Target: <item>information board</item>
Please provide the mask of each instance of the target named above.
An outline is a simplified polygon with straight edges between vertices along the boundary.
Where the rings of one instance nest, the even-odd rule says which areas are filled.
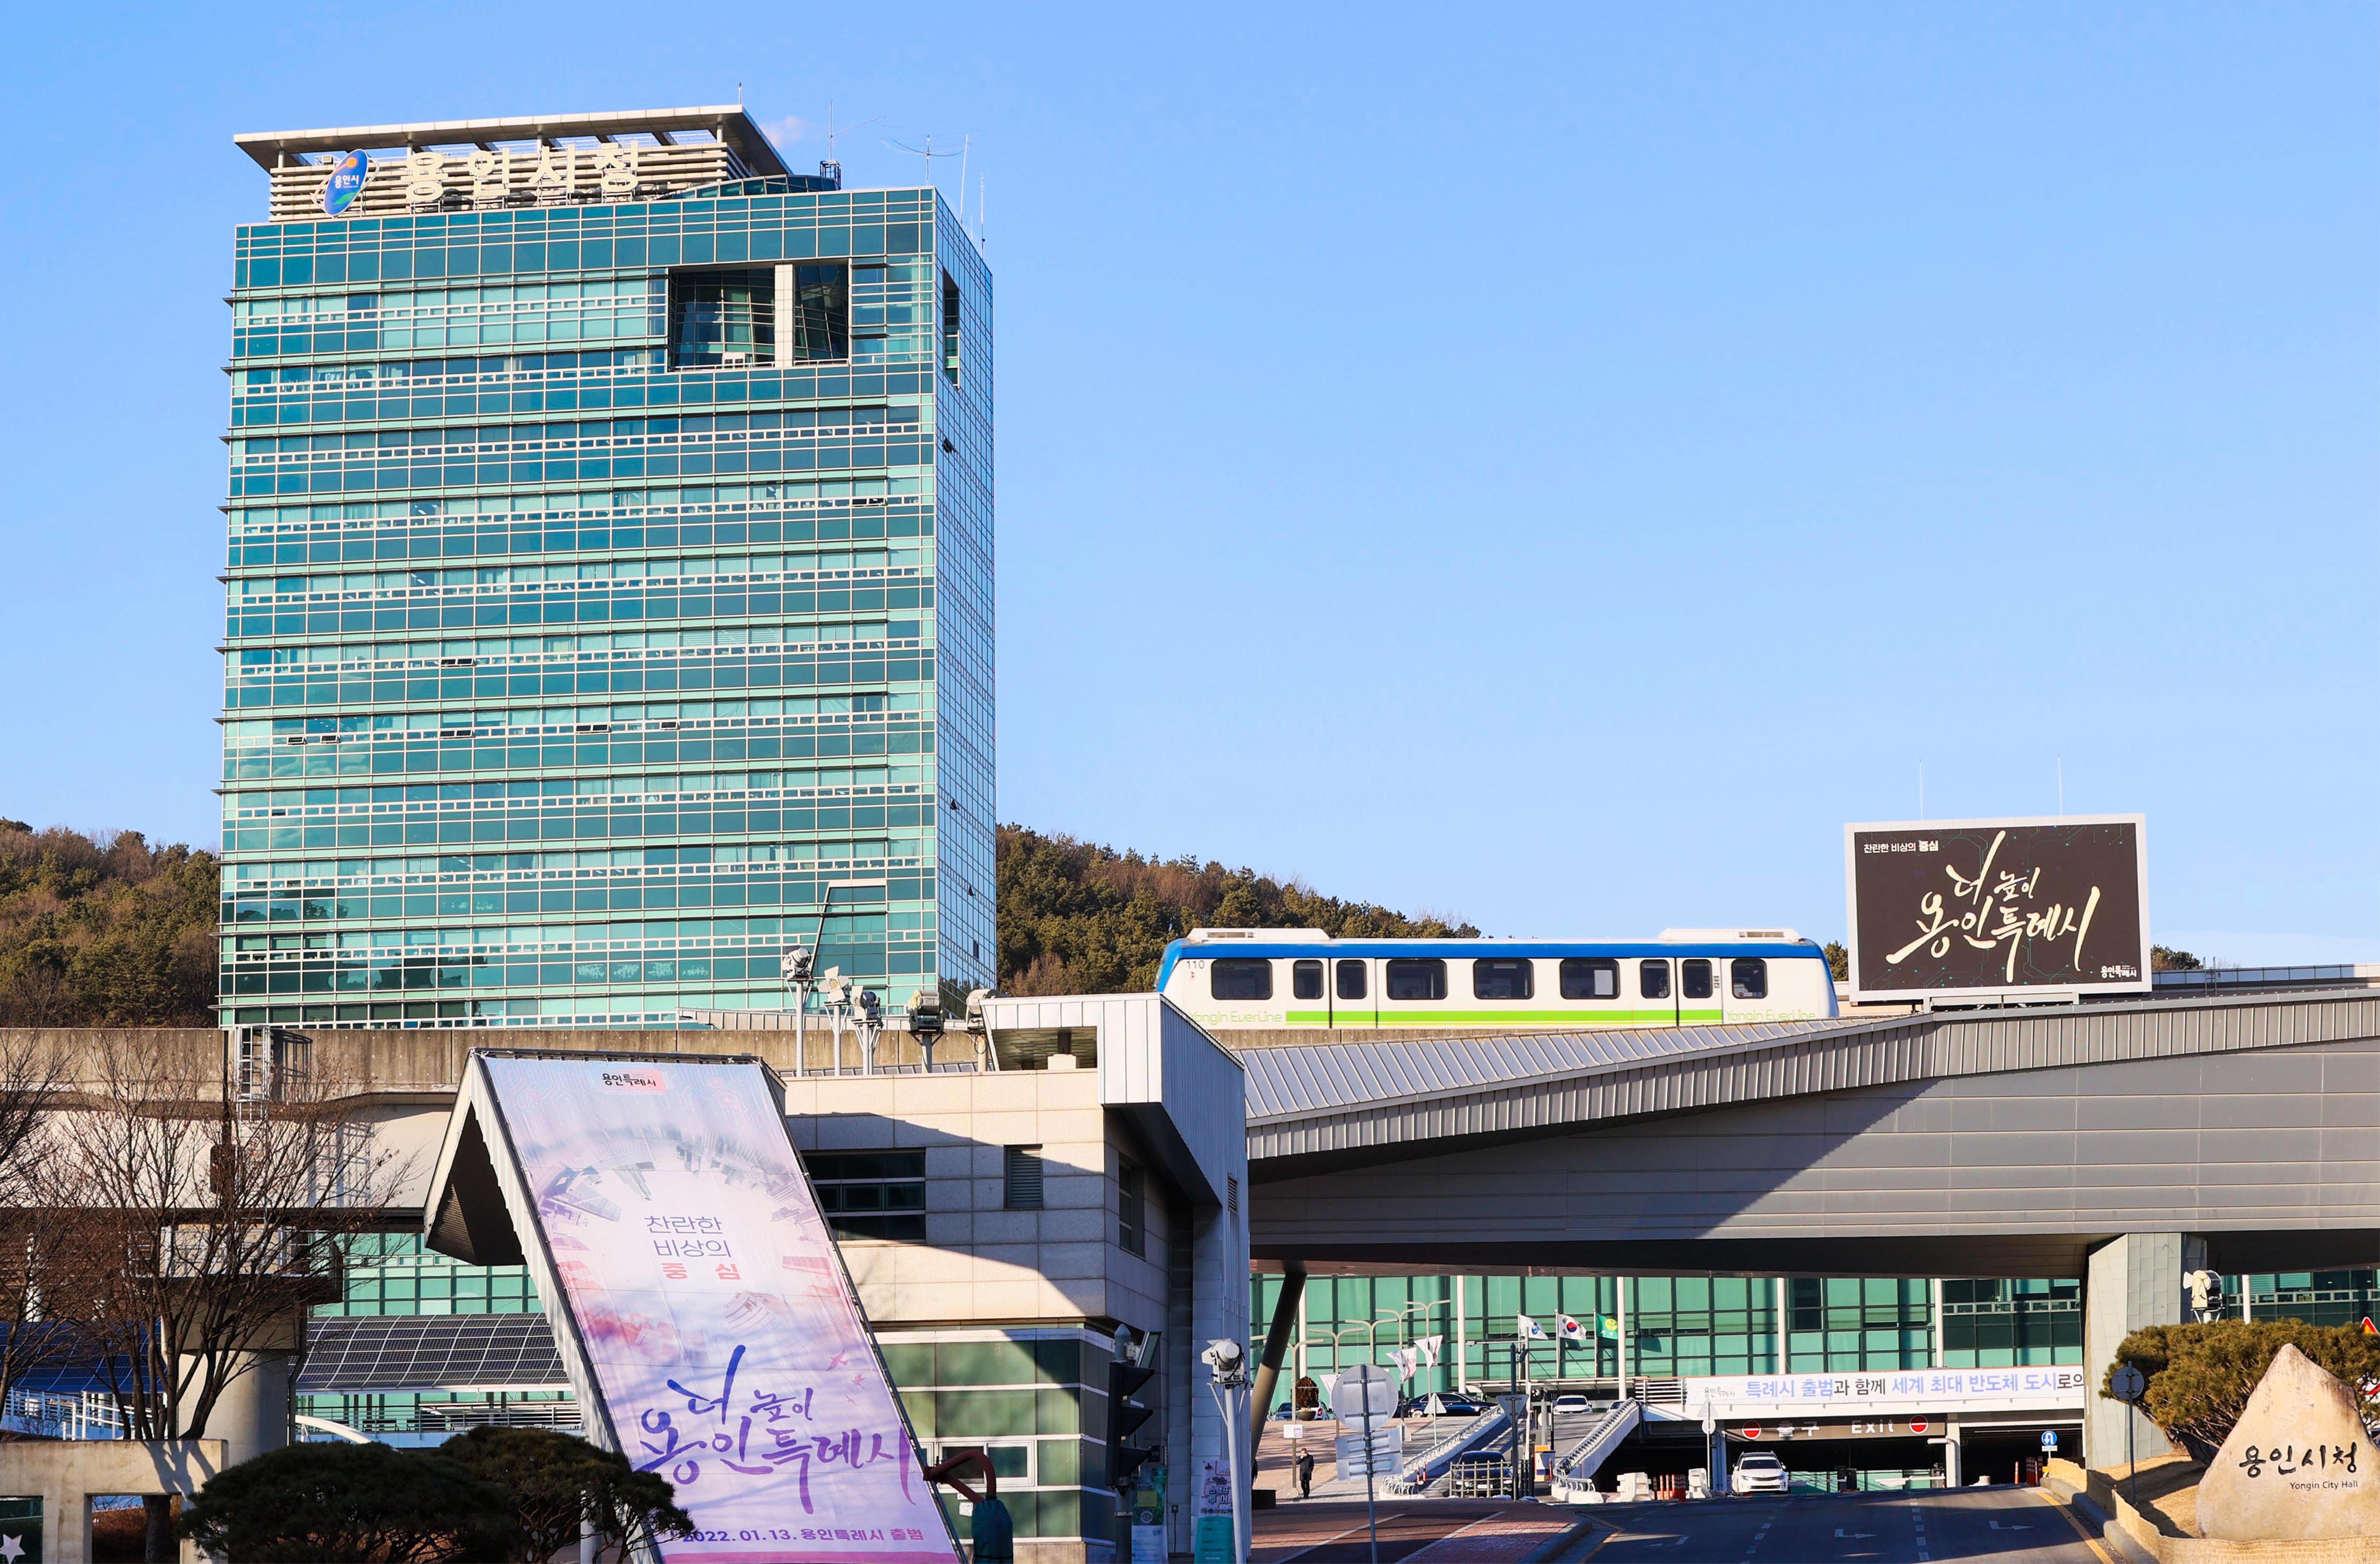
[[[1971,993],[2148,991],[2152,985],[2142,815],[1852,824],[1844,828],[1852,999],[1907,1000]]]
[[[1225,1461],[1202,1459],[1195,1498],[1194,1564],[1232,1564],[1235,1553],[1232,1470]]]
[[[661,1546],[669,1564],[964,1564],[919,1464],[910,1431],[760,1066],[735,1061],[643,1062],[482,1054],[478,1061],[536,1230],[557,1338],[589,1379],[618,1446],[636,1467],[665,1476],[699,1529]]]

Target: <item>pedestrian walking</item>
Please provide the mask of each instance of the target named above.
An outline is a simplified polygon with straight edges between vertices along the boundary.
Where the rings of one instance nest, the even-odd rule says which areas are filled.
[[[1315,1461],[1309,1451],[1301,1448],[1294,1458],[1293,1470],[1301,1498],[1310,1498]]]

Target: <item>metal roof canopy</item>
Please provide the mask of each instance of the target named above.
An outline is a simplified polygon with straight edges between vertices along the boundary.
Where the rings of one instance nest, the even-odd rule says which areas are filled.
[[[579,138],[609,139],[644,133],[665,142],[673,132],[708,130],[734,152],[754,176],[779,176],[788,172],[771,141],[741,105],[713,105],[666,109],[537,115],[237,134],[233,142],[267,171],[306,153],[385,148],[466,145],[491,148],[499,143]]]
[[[1260,1183],[1330,1168],[1404,1160],[1437,1150],[1595,1130],[1634,1120],[1894,1083],[2053,1069],[2096,1062],[2259,1051],[2380,1037],[2380,1001],[2367,989],[2347,989],[1951,1012],[1869,1018],[1417,1040],[1401,1039],[1245,1049],[1251,1176]]]
[[[2218,1269],[2260,1271],[2368,1264],[2380,1250],[2380,997],[2362,988],[1796,1023],[1428,1042],[1394,1041],[1246,1049],[1253,1248],[1258,1263],[1375,1274],[1454,1269],[1828,1275],[2066,1276],[2095,1243],[2130,1231],[2204,1233]]]

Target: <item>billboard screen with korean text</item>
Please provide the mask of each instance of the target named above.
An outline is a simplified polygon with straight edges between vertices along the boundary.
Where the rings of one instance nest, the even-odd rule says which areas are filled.
[[[630,1463],[668,1478],[698,1532],[661,1545],[669,1564],[962,1564],[918,1462],[911,1435],[760,1066],[733,1061],[623,1061],[488,1055],[480,1060],[561,1299],[547,1298],[566,1352],[577,1353]]]
[[[2143,816],[2131,815],[1852,824],[1845,835],[1852,998],[1883,1000],[2047,990],[2087,992],[2146,991],[2151,986]]]

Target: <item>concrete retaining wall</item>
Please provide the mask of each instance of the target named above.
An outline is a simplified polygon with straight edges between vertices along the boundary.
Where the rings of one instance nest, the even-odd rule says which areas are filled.
[[[2086,1470],[2071,1461],[2054,1459],[2044,1467],[2046,1485],[2072,1508],[2075,1496],[2083,1496],[2097,1511],[2111,1518],[2124,1538],[2161,1564],[2380,1564],[2380,1538],[2351,1538],[2247,1543],[2174,1535],[2124,1497],[2118,1481],[2100,1470]],[[2097,1531],[2095,1518],[2082,1514],[2087,1530]]]

